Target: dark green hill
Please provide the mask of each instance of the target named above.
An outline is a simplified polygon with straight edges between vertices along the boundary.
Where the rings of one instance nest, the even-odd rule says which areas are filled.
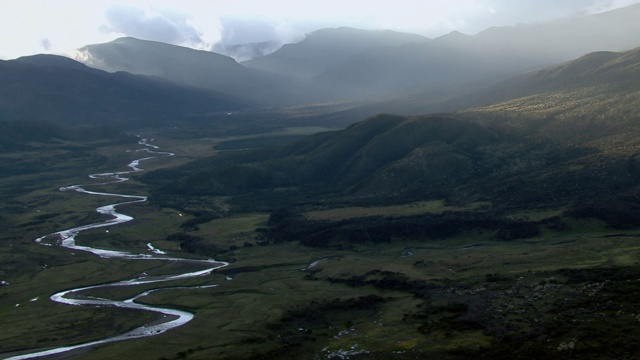
[[[386,197],[391,197],[419,192],[425,197],[445,194],[456,185],[473,176],[478,170],[477,165],[482,156],[482,147],[500,141],[500,136],[497,132],[469,121],[440,116],[410,117],[379,115],[339,131],[322,133],[267,151],[263,151],[216,157],[189,165],[172,175],[176,181],[165,189],[175,193],[195,195],[220,195],[239,194],[278,188],[311,188],[321,191],[338,191],[344,195]],[[160,172],[148,175],[147,180],[166,181],[172,177],[171,173]]]
[[[67,58],[49,55],[37,55],[9,61],[0,61],[0,114],[4,120],[42,120],[69,125],[99,125],[108,124],[121,127],[132,128],[167,124],[187,120],[190,115],[226,111],[246,106],[245,102],[227,95],[205,90],[175,85],[164,80],[121,73],[112,74],[93,69]]]

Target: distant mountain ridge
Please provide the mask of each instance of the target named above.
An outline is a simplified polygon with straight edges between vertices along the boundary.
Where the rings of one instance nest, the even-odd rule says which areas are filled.
[[[318,30],[307,35],[305,39],[297,43],[285,45],[273,53],[242,63],[247,67],[281,75],[309,80],[338,65],[350,57],[366,50],[381,47],[393,47],[411,43],[425,43],[431,40],[419,35],[386,30],[374,31],[344,27],[340,28],[330,28]]]
[[[111,125],[129,128],[158,125],[183,121],[192,114],[202,114],[219,111],[227,111],[245,107],[248,103],[224,94],[196,88],[176,85],[160,78],[143,77],[121,72],[117,73],[109,73],[92,68],[65,57],[50,55],[36,55],[8,61],[0,61],[0,113],[4,120],[43,120],[66,125]]]
[[[247,61],[256,58],[269,54],[281,47],[281,44],[275,41],[266,41],[266,42],[242,44],[222,44],[220,43],[216,44],[212,50],[217,53],[233,58],[239,62]]]
[[[446,87],[464,89],[479,88],[508,78],[524,71],[539,68],[574,59],[587,53],[597,51],[623,51],[640,46],[640,22],[636,21],[640,16],[640,4],[589,16],[547,23],[488,29],[474,36],[470,36],[454,32],[424,43],[414,43],[393,47],[368,49],[352,56],[316,77],[319,83],[333,84],[336,89],[346,86],[361,96],[388,96],[395,93],[399,97],[415,92]],[[277,56],[278,52],[269,56]]]
[[[198,87],[215,91],[265,105],[273,105],[290,104],[305,100],[297,84],[242,66],[232,58],[209,51],[203,51],[152,41],[129,38],[120,38],[108,43],[89,45],[79,49],[79,60],[93,67],[110,72],[123,71],[134,74],[160,77],[184,86]]]
[[[203,87],[247,99],[265,106],[273,106],[344,100],[386,100],[403,98],[416,93],[449,92],[454,96],[507,79],[522,72],[570,60],[594,51],[624,51],[640,45],[640,4],[603,13],[545,23],[488,29],[472,36],[454,32],[432,40],[419,35],[387,31],[374,31],[349,28],[322,29],[311,33],[302,41],[284,46],[272,53],[241,63],[222,55],[158,43],[128,38],[119,39],[107,44],[89,45],[81,49],[86,63],[107,71],[124,71],[136,74],[160,76],[184,85]]]

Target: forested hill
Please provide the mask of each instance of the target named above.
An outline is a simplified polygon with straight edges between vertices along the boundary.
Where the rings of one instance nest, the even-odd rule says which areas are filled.
[[[457,183],[474,175],[482,146],[498,141],[499,135],[493,131],[471,122],[441,116],[407,117],[380,115],[352,125],[343,131],[321,133],[281,147],[263,151],[213,158],[190,165],[174,175],[191,173],[171,186],[171,191],[193,194],[235,194],[266,189],[305,186],[319,186],[325,189],[338,189],[351,192],[373,192],[390,196],[400,192],[419,190],[441,192]],[[148,177],[159,176],[164,179],[171,178],[171,174],[158,174]]]

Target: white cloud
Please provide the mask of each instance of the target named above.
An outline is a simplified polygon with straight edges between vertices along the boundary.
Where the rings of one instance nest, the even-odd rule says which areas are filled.
[[[433,37],[455,30],[470,34],[476,33],[490,26],[501,26],[540,21],[571,15],[599,12],[640,2],[640,0],[426,0],[219,0],[212,1],[194,0],[129,0],[118,3],[112,0],[0,0],[0,31],[3,35],[0,45],[0,58],[13,58],[24,55],[46,52],[73,56],[74,50],[88,44],[107,42],[121,36],[133,36],[180,44],[206,50],[220,40],[239,39],[241,34],[244,42],[261,41],[267,35],[294,42],[306,33],[322,27],[350,26],[368,29],[383,28],[417,33]],[[248,30],[257,27],[253,24],[261,24],[262,32],[252,36]],[[227,19],[243,20],[234,22]]]
[[[172,10],[154,10],[128,5],[122,5],[118,4],[109,8],[105,14],[107,24],[100,27],[100,30],[108,34],[112,33],[125,35],[147,40],[154,40],[172,44],[196,47],[201,47],[204,42],[199,31],[194,26],[189,23],[190,16],[183,12]]]

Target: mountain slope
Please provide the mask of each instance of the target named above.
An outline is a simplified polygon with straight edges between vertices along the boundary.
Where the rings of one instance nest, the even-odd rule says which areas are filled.
[[[352,125],[341,131],[323,133],[265,152],[245,153],[223,157],[215,157],[186,167],[175,174],[163,173],[151,174],[148,179],[161,178],[165,180],[172,178],[179,180],[170,186],[172,192],[194,194],[232,194],[284,187],[310,186],[364,195],[374,193],[378,196],[387,197],[418,191],[444,194],[456,184],[474,174],[481,147],[499,140],[499,135],[494,131],[468,121],[436,116],[418,117],[405,117],[386,115],[380,115]]]
[[[635,135],[639,130],[640,96],[640,47],[632,50],[620,53],[606,52],[591,53],[572,61],[537,71],[530,72],[501,83],[469,96],[457,99],[452,103],[467,107],[479,106],[464,113],[471,117],[487,122],[504,124],[519,132],[542,137],[560,142],[572,142],[577,144],[593,146],[607,151],[626,148],[623,154],[630,155],[639,150]]]
[[[418,35],[384,31],[368,31],[348,28],[324,29],[311,33],[302,41],[284,46],[273,53],[239,64],[232,59],[218,54],[154,42],[125,38],[105,44],[90,45],[83,48],[83,61],[92,66],[109,71],[125,71],[137,74],[160,76],[184,85],[202,87],[245,98],[266,106],[273,106],[344,100],[375,100],[402,99],[410,94],[421,93],[426,94],[445,93],[455,96],[493,84],[525,71],[569,60],[592,51],[622,51],[638,46],[640,41],[640,4],[603,13],[554,22],[488,29],[474,36],[453,33],[431,40]]]
[[[333,120],[338,123],[343,122],[348,123],[353,116],[369,116],[376,113],[385,112],[408,115],[435,112],[461,111],[490,105],[525,97],[554,92],[565,93],[561,97],[572,96],[576,99],[582,97],[587,105],[591,95],[579,95],[586,90],[590,94],[600,93],[606,98],[616,97],[613,94],[618,93],[622,100],[627,94],[638,90],[640,85],[640,47],[624,52],[613,52],[601,51],[590,53],[573,60],[541,69],[529,71],[485,87],[464,91],[454,86],[443,87],[416,93],[389,101],[383,101],[351,110],[342,114],[336,114]],[[577,92],[573,95],[568,94],[573,91]],[[516,108],[515,102],[511,108]]]
[[[49,55],[38,55],[9,61],[0,61],[0,113],[4,120],[45,120],[68,125],[85,125],[110,124],[129,128],[163,124],[186,119],[191,114],[226,111],[246,106],[247,103],[229,96],[199,89],[176,85],[163,80],[120,73],[112,74],[93,69],[67,58]]]
[[[640,15],[640,4],[636,4],[625,7],[597,14],[553,21],[546,23],[490,28],[474,36],[473,46],[493,51],[497,50],[510,55],[520,54],[522,60],[530,59],[537,62],[544,60],[547,65],[575,58],[590,52],[603,50],[612,51],[622,51],[637,47],[640,43],[640,24],[637,20]]]
[[[620,53],[602,51],[587,54],[574,60],[540,70],[527,72],[521,75],[487,88],[473,95],[460,99],[459,103],[468,102],[465,106],[471,107],[484,105],[552,91],[566,90],[592,86],[615,86],[623,90],[636,88],[636,85],[640,79],[640,47]]]
[[[228,94],[267,105],[294,103],[301,100],[303,94],[297,89],[297,85],[243,66],[239,64],[232,58],[208,51],[200,51],[188,48],[163,43],[132,38],[120,38],[108,43],[88,45],[80,49],[79,60],[92,67],[110,72],[123,71],[135,74],[161,77],[185,86],[192,86],[204,88]]]
[[[500,81],[524,71],[570,60],[589,52],[605,50],[612,51],[628,50],[640,45],[640,24],[636,20],[640,15],[640,4],[599,14],[555,22],[489,29],[474,36],[453,33],[437,38],[430,42],[381,47],[360,52],[349,57],[314,78],[320,84],[333,84],[338,89],[345,86],[361,96],[388,96],[414,92],[445,88],[455,88],[470,91]]]
[[[248,67],[295,78],[306,79],[311,79],[329,69],[338,65],[349,57],[366,50],[379,47],[396,46],[411,43],[423,43],[430,40],[419,35],[389,31],[370,31],[343,27],[341,28],[327,28],[310,33],[304,40],[294,44],[287,44],[273,53],[242,63]]]

